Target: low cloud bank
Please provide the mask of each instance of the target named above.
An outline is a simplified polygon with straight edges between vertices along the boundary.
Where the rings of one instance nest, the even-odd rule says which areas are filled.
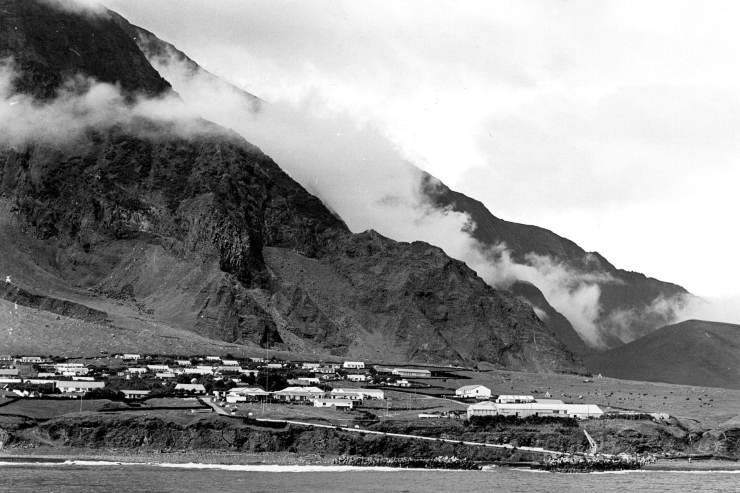
[[[134,134],[139,128],[137,122],[144,119],[169,123],[166,131],[187,136],[212,131],[198,116],[173,93],[157,98],[132,98],[123,94],[118,86],[100,82],[84,77],[78,77],[67,80],[58,91],[57,97],[51,101],[41,102],[28,95],[17,93],[13,87],[17,75],[12,59],[0,60],[0,145],[16,146],[31,142],[59,144],[80,138],[91,129],[97,129],[118,125],[125,126]]]
[[[638,337],[631,329],[636,321],[651,321],[657,327],[664,325],[677,323],[692,319],[735,324],[740,320],[740,298],[716,298],[712,297],[704,298],[688,294],[690,295],[679,295],[669,298],[661,296],[652,301],[649,305],[641,309],[617,310],[610,313],[604,322],[606,326],[624,342],[630,342]]]

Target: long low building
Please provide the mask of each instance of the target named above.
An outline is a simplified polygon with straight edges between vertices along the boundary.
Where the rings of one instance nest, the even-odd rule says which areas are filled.
[[[352,409],[354,402],[351,400],[345,399],[323,398],[318,398],[313,400],[314,407],[333,407],[336,409],[341,408],[348,409]]]
[[[509,403],[502,403],[486,401],[469,406],[467,412],[469,418],[473,416],[494,416],[498,415],[507,416],[516,416],[522,418],[532,416],[574,418],[581,419],[596,418],[601,417],[604,413],[597,405],[591,404],[567,404],[559,400],[543,399],[529,402]]]
[[[394,368],[391,373],[398,376],[416,378],[431,378],[431,371],[425,369],[403,368]]]
[[[369,399],[374,400],[384,400],[384,391],[379,389],[351,388],[336,388],[331,390],[331,397],[334,398],[357,400]]]
[[[56,381],[56,387],[63,393],[71,393],[88,392],[97,389],[101,389],[105,387],[105,382],[101,381]]]

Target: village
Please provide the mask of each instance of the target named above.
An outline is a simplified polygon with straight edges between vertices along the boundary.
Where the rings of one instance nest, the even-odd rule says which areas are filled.
[[[159,405],[178,406],[188,403],[222,415],[273,418],[295,417],[324,420],[334,423],[357,421],[357,415],[347,416],[349,411],[359,411],[374,418],[411,420],[452,419],[493,416],[595,419],[622,418],[644,414],[637,411],[610,409],[606,411],[596,404],[583,402],[583,396],[572,396],[579,402],[567,403],[545,391],[540,395],[494,394],[490,388],[481,384],[463,385],[450,390],[438,388],[440,380],[446,382],[456,375],[444,366],[428,368],[374,365],[361,361],[324,362],[320,361],[287,361],[264,357],[237,358],[232,356],[201,355],[188,357],[126,353],[74,360],[58,357],[0,355],[0,410],[19,400],[25,400],[24,409],[33,408],[33,401],[66,400],[74,399],[119,401],[134,406],[156,401]],[[667,412],[652,412],[651,419],[668,420]]]

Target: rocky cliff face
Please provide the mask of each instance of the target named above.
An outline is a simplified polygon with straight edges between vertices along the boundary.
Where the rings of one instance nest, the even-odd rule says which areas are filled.
[[[34,245],[20,256],[33,266],[14,282],[32,284],[32,277],[41,271],[52,280],[47,290],[64,290],[67,298],[84,289],[95,305],[135,303],[141,315],[215,339],[325,354],[368,357],[385,360],[488,362],[513,368],[546,370],[578,368],[572,355],[526,304],[504,292],[491,289],[466,266],[445,256],[441,250],[422,243],[400,244],[371,232],[356,236],[317,199],[286,175],[271,159],[240,138],[206,122],[190,122],[199,129],[183,137],[166,123],[140,119],[133,125],[111,125],[89,130],[86,134],[55,145],[36,142],[0,148],[0,191],[11,206],[18,233],[2,247],[22,251],[21,243]],[[2,49],[16,59],[22,72],[17,90],[48,99],[67,75],[79,74],[113,82],[134,93],[155,94],[169,87],[151,69],[126,32],[110,16],[85,16],[56,11],[43,2],[0,0]],[[53,46],[63,42],[76,56],[57,59]],[[108,43],[122,48],[114,53],[106,52]],[[59,15],[59,32],[49,26]]]
[[[682,287],[647,277],[641,274],[618,269],[597,253],[587,253],[575,243],[543,228],[509,222],[495,217],[482,203],[450,189],[424,173],[421,188],[432,204],[443,209],[450,209],[468,214],[477,226],[471,235],[485,248],[505,244],[516,262],[527,264],[527,254],[544,256],[574,271],[595,278],[600,291],[600,312],[595,323],[599,337],[606,346],[617,346],[641,336],[673,320],[675,315],[664,307],[679,306],[689,295]],[[242,96],[243,103],[242,112],[257,112],[265,103],[255,96],[231,85],[206,71],[184,53],[171,44],[159,38],[153,33],[132,24],[119,16],[113,16],[155,66],[166,67],[173,61],[186,72],[182,77],[196,77],[225,92]],[[551,307],[540,290],[531,284],[524,289],[520,282],[508,287],[536,307],[550,306],[548,311],[551,316],[545,322],[560,338],[565,337],[568,348],[579,353],[590,352],[594,349],[586,346],[578,333],[574,331],[570,321]],[[669,300],[673,303],[662,303],[660,311],[653,308],[653,302]]]
[[[151,66],[134,41],[122,30],[114,27],[113,21],[108,15],[89,13],[85,15],[59,9],[52,9],[49,2],[18,0],[3,0],[0,4],[0,59],[12,57],[20,70],[15,85],[19,91],[45,99],[52,98],[58,89],[68,78],[83,74],[104,82],[120,84],[124,91],[157,95],[169,90],[170,86]]]

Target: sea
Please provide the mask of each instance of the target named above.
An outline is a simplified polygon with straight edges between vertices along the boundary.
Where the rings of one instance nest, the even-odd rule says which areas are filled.
[[[633,471],[579,474],[552,473],[526,469],[492,468],[480,471],[418,470],[382,468],[364,468],[344,466],[296,466],[181,464],[133,464],[89,461],[69,461],[62,463],[0,463],[0,492],[68,492],[80,493],[95,492],[252,492],[426,492],[609,492],[632,493],[655,492],[740,492],[740,471]]]

